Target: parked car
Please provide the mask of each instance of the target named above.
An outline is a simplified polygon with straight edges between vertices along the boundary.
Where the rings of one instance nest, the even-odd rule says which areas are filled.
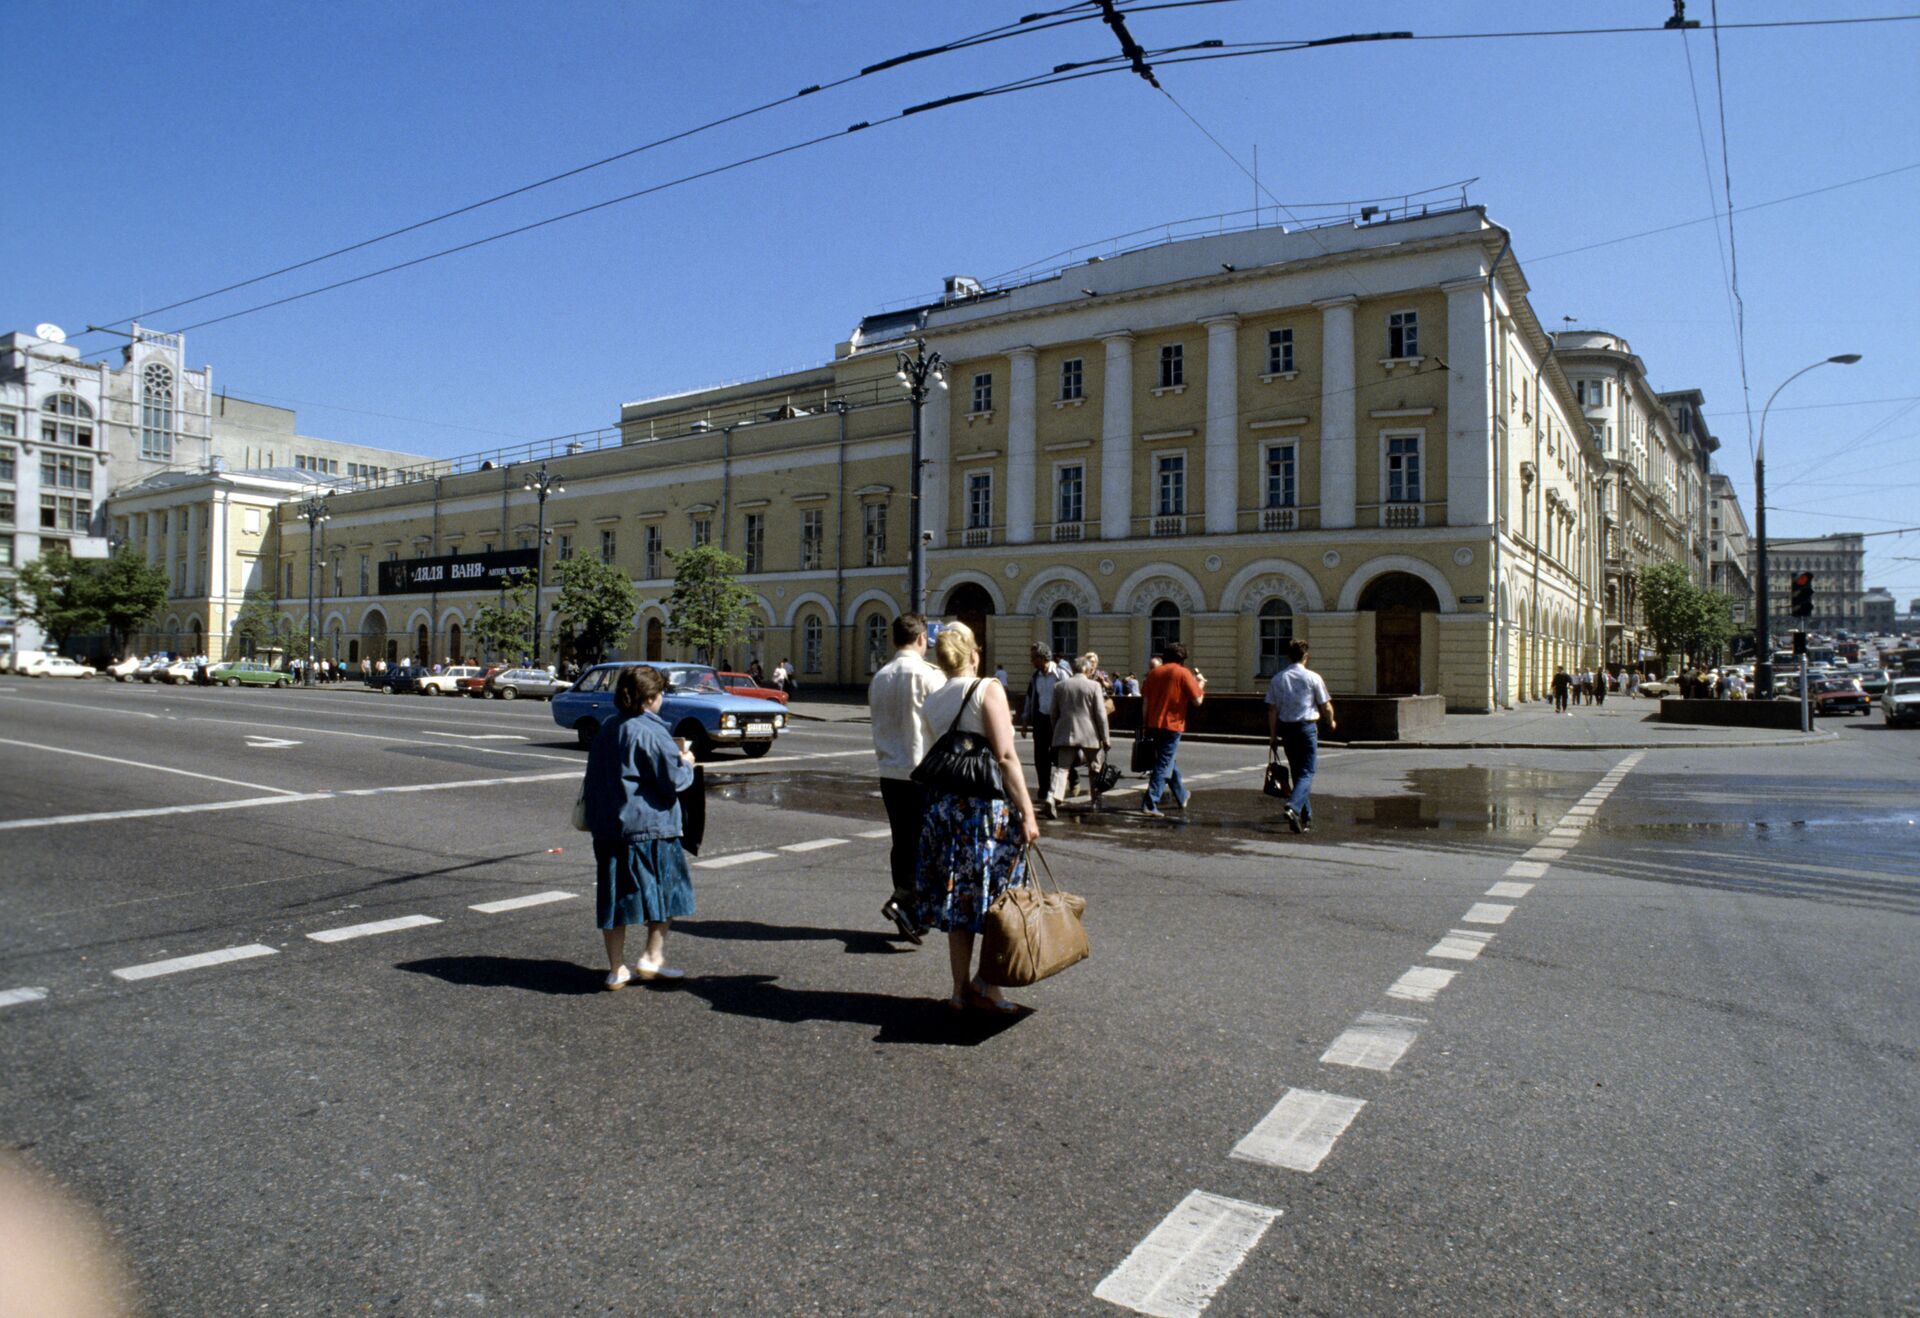
[[[385,687],[390,694],[418,694],[420,681],[431,675],[430,670],[424,667],[415,665],[405,665],[389,668]]]
[[[1892,677],[1886,668],[1869,666],[1858,676],[1862,689],[1872,697],[1885,693]]]
[[[492,664],[476,671],[476,675],[468,676],[461,679],[457,685],[461,693],[470,697],[481,698],[491,698],[492,694],[489,685],[492,678],[505,669],[508,665]]]
[[[52,655],[41,660],[32,667],[29,675],[35,677],[78,678],[90,678],[95,675],[95,670],[90,666],[64,656]]]
[[[200,665],[199,659],[184,658],[171,661],[155,672],[154,676],[156,680],[169,684],[191,684]]]
[[[1656,699],[1679,693],[1680,686],[1677,675],[1670,675],[1666,678],[1642,680],[1637,690],[1639,695]]]
[[[237,660],[217,667],[215,674],[216,680],[230,688],[246,685],[278,687],[291,685],[293,681],[292,673],[276,670],[261,660]]]
[[[1893,679],[1881,697],[1881,704],[1885,721],[1889,727],[1920,722],[1920,678],[1908,677],[1899,677]]]
[[[776,703],[729,694],[713,669],[704,665],[655,663],[669,681],[659,713],[675,736],[687,738],[697,759],[707,760],[718,746],[738,746],[753,759],[766,754],[787,724],[788,714]],[[558,726],[574,730],[581,746],[589,746],[603,724],[614,716],[613,689],[618,672],[634,660],[598,665],[583,674],[577,686],[553,699],[553,717]]]
[[[789,697],[785,691],[762,685],[748,674],[720,671],[716,671],[715,675],[722,687],[732,694],[747,698],[774,701],[783,706],[787,705]]]
[[[376,690],[386,689],[393,675],[398,669],[394,666],[389,666],[385,669],[369,668],[363,676],[363,682],[369,689]]]
[[[490,679],[489,689],[494,697],[503,700],[511,700],[523,697],[551,699],[570,688],[572,684],[559,678],[545,669],[532,667],[517,667],[503,670]]]
[[[158,679],[159,675],[172,661],[172,657],[164,652],[147,657],[134,671],[133,678],[141,683],[150,683]]]
[[[7,670],[18,674],[32,676],[35,670],[54,656],[51,652],[35,650],[18,650],[10,653],[7,662]]]
[[[104,671],[120,682],[125,682],[130,680],[143,661],[137,657],[128,657],[107,665]]]
[[[448,696],[463,694],[464,690],[460,683],[467,679],[480,675],[483,670],[476,666],[460,666],[456,665],[436,674],[430,671],[417,683],[418,694],[429,696],[439,695]]]
[[[1829,677],[1810,684],[1809,699],[1814,716],[1842,714],[1870,715],[1872,707],[1871,699],[1862,689],[1858,680],[1850,677]]]

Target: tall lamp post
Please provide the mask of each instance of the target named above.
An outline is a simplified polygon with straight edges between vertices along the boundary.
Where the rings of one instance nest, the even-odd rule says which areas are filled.
[[[523,483],[523,489],[536,494],[538,505],[536,548],[537,557],[534,602],[533,637],[533,662],[537,666],[541,663],[542,643],[542,594],[544,578],[544,557],[545,537],[544,522],[545,504],[550,495],[564,493],[565,487],[557,473],[550,473],[544,461],[536,473],[528,476]]]
[[[320,526],[330,518],[328,496],[315,493],[299,506],[298,513],[309,524],[309,556],[306,660],[302,683],[308,687],[314,686],[315,644],[317,551]]]
[[[924,340],[916,338],[912,354],[903,349],[896,352],[898,364],[897,377],[908,392],[912,408],[912,434],[910,454],[910,485],[909,530],[910,544],[908,612],[924,613],[926,578],[922,507],[923,477],[922,439],[922,409],[929,392],[929,379],[943,391],[947,388],[945,361],[937,351],[927,352]]]
[[[1764,700],[1773,697],[1773,680],[1769,567],[1766,523],[1765,466],[1765,431],[1768,412],[1780,392],[1790,383],[1811,371],[1827,364],[1852,365],[1863,359],[1860,353],[1846,353],[1823,359],[1800,369],[1776,387],[1763,408],[1755,465],[1756,559],[1755,564],[1757,583],[1755,645],[1755,694]]]

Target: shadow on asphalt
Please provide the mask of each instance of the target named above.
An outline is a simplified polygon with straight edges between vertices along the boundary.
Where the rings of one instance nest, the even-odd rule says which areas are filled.
[[[672,926],[674,933],[698,937],[743,941],[840,941],[848,954],[892,954],[912,951],[894,936],[878,932],[768,924],[742,920],[678,920]]]
[[[601,992],[605,972],[570,961],[480,955],[430,958],[397,964],[395,969],[432,976],[459,987],[506,988],[564,996],[582,995]]]
[[[781,988],[772,975],[690,977],[682,982],[681,991],[707,1001],[718,1012],[789,1024],[824,1021],[876,1027],[875,1043],[979,1046],[1032,1015],[1030,1009],[1015,1013],[951,1010],[943,999],[903,997],[866,993]]]

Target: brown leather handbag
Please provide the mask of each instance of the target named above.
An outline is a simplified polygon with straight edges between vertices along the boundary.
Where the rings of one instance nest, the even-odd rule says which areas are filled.
[[[986,913],[979,977],[988,984],[1004,987],[1021,987],[1046,979],[1090,956],[1090,948],[1082,920],[1086,900],[1061,890],[1037,844],[1027,849],[1030,863],[1026,885],[1005,889]],[[1030,865],[1036,862],[1053,890],[1042,890]]]

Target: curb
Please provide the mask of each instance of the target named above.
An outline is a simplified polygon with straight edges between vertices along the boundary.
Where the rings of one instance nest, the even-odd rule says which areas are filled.
[[[1734,742],[1716,741],[1616,741],[1581,743],[1509,741],[1436,742],[1432,741],[1344,741],[1323,738],[1320,744],[1323,749],[1401,750],[1509,750],[1590,751],[1668,749],[1704,749],[1727,750],[1809,745],[1840,740],[1836,731]],[[1184,734],[1181,741],[1208,744],[1265,745],[1267,737],[1229,734]]]

